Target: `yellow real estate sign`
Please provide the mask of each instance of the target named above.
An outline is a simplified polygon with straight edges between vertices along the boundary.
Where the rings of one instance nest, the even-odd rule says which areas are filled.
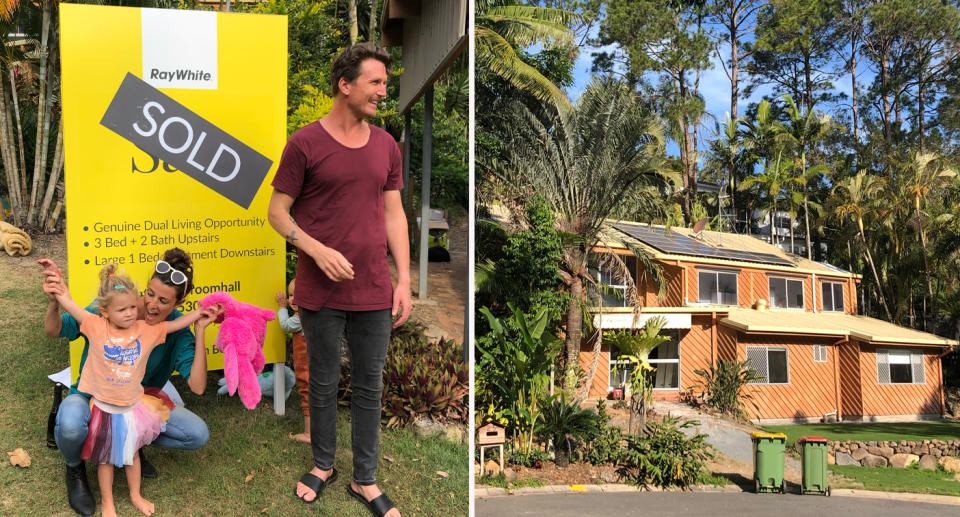
[[[68,262],[71,293],[82,306],[96,297],[99,270],[108,262],[118,263],[143,289],[164,251],[177,246],[189,252],[193,258],[195,289],[184,305],[184,311],[192,311],[203,296],[222,289],[238,300],[268,308],[275,307],[274,293],[284,289],[285,244],[266,221],[271,182],[286,139],[287,19],[282,16],[60,4],[61,54]],[[270,323],[264,350],[267,363],[285,361],[285,338],[278,325]],[[222,369],[223,357],[213,345],[218,326],[210,325],[206,336],[208,369]],[[72,375],[76,380],[83,340],[71,344]]]

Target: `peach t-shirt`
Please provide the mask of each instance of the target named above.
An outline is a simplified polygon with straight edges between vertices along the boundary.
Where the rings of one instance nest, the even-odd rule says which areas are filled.
[[[150,352],[165,339],[167,332],[167,321],[152,326],[139,319],[128,329],[116,329],[111,327],[105,318],[92,314],[86,314],[78,329],[88,338],[89,350],[78,389],[92,395],[98,400],[120,406],[128,406],[136,403],[141,399],[143,392],[142,382]]]

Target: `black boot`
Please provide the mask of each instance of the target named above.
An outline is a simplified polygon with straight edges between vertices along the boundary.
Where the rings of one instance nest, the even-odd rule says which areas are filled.
[[[66,480],[68,500],[71,508],[79,514],[86,516],[93,515],[96,509],[96,503],[91,492],[87,479],[85,463],[81,462],[78,466],[66,466]]]
[[[141,468],[141,478],[153,479],[158,477],[158,472],[155,468],[146,458],[144,454],[143,449],[140,449],[139,452]]]

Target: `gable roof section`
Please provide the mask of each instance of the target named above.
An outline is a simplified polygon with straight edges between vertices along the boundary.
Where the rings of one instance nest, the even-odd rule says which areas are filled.
[[[704,231],[699,234],[688,228],[673,227],[666,231],[666,227],[626,221],[609,220],[601,234],[601,245],[613,248],[623,248],[625,243],[645,249],[657,260],[682,261],[686,262],[758,268],[779,271],[810,273],[837,278],[851,278],[858,279],[862,276],[835,266],[818,262],[785,252],[778,247],[751,236],[722,232]],[[677,252],[684,246],[684,242],[691,243],[689,252],[683,253]],[[672,247],[663,245],[670,240],[678,246]]]
[[[785,334],[820,335],[827,337],[858,339],[873,344],[892,344],[949,347],[957,344],[956,341],[940,337],[932,334],[903,327],[877,319],[864,316],[839,313],[817,313],[781,310],[730,309],[727,317],[720,319],[719,324],[747,333],[756,334]]]

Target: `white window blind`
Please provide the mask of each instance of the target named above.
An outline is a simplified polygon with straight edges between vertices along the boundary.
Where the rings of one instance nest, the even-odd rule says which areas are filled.
[[[827,349],[825,345],[813,345],[814,358],[814,362],[818,362],[820,363],[827,362]]]

